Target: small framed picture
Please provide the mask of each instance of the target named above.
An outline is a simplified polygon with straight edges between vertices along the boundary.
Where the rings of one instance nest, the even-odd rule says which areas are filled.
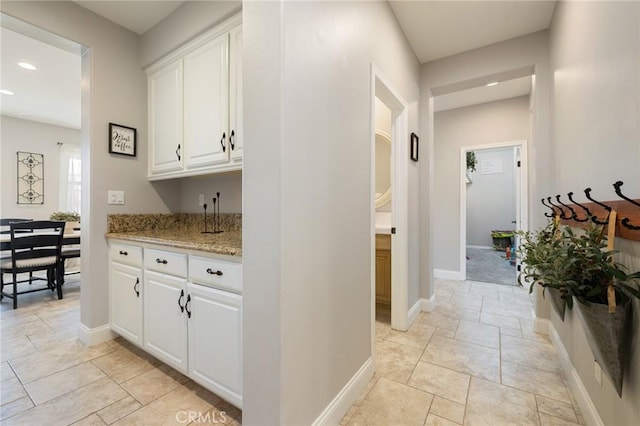
[[[411,161],[412,160],[416,162],[418,161],[419,140],[418,136],[414,133],[412,131],[411,135],[410,152]]]
[[[120,125],[113,123],[109,123],[109,153],[131,156],[136,156],[137,132],[135,128]]]

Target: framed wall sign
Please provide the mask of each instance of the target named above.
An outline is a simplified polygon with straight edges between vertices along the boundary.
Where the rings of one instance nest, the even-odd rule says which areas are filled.
[[[137,132],[135,128],[120,125],[113,123],[109,123],[109,153],[131,156],[136,156]]]
[[[410,152],[411,160],[412,160],[416,162],[418,161],[418,144],[419,140],[418,136],[414,133],[412,131],[411,136]]]

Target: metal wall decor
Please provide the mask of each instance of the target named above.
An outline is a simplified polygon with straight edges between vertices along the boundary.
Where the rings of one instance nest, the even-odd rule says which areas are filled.
[[[17,151],[17,204],[44,204],[44,158],[43,154]]]

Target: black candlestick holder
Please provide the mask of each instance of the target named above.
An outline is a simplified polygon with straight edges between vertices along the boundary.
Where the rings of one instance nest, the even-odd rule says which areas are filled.
[[[220,228],[219,218],[220,212],[219,214],[220,204],[220,192],[216,192],[217,197],[212,198],[213,203],[214,225],[214,230],[212,231],[207,230],[207,206],[206,202],[203,206],[204,208],[204,231],[201,233],[209,233],[216,234],[224,232]]]

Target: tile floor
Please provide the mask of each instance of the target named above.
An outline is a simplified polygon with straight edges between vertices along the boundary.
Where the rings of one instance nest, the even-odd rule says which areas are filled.
[[[80,316],[79,299],[80,294],[79,275],[64,284],[64,299],[60,300],[48,291],[19,296],[19,308],[13,311],[10,299],[5,298],[0,305],[0,422],[4,425],[151,425],[214,423],[237,426],[241,424],[241,412],[187,378],[120,338],[87,348],[76,338]]]
[[[485,283],[436,280],[437,308],[431,313],[423,312],[406,333],[390,329],[390,312],[378,311],[376,325],[376,373],[364,392],[342,420],[342,425],[506,425],[566,425],[585,424],[562,371],[557,355],[547,336],[534,333],[531,304],[527,290],[517,287]]]
[[[437,309],[431,313],[422,313],[407,333],[390,330],[388,313],[378,314],[376,348],[377,372],[364,393],[343,419],[343,425],[496,425],[507,424],[562,425],[585,424],[562,373],[557,356],[547,337],[534,333],[529,298],[525,289],[482,283],[443,281],[436,283]],[[0,422],[4,425],[105,425],[198,424],[188,419],[189,411],[200,415],[204,423],[212,423],[211,419],[222,420],[221,412],[225,411],[224,424],[237,425],[241,424],[241,412],[180,374],[120,338],[91,347],[84,347],[76,338],[79,318],[79,277],[65,283],[65,298],[59,302],[50,292],[33,293],[19,298],[19,309],[13,311],[7,298],[0,305],[1,350],[0,363]]]

